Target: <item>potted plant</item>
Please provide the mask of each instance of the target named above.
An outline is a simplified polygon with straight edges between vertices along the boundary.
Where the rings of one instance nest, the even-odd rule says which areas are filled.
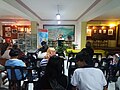
[[[67,45],[66,47],[63,43],[63,45],[59,46],[56,47],[57,54],[60,56],[64,56],[65,58],[64,52],[66,51],[67,47]]]

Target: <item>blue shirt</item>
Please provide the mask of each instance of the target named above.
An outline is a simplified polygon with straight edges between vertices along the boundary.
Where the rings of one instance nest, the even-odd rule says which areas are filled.
[[[22,60],[16,59],[10,59],[6,61],[5,66],[18,66],[25,67],[26,66],[24,62]],[[22,79],[22,76],[20,71],[18,70],[15,71],[15,72],[17,79],[18,80]],[[10,76],[11,78],[11,74],[10,70],[7,70],[9,78],[10,79],[11,79]]]

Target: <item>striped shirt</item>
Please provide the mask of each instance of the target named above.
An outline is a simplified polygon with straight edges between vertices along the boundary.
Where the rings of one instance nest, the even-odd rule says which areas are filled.
[[[40,63],[40,66],[47,66],[48,60],[49,59],[42,59]]]

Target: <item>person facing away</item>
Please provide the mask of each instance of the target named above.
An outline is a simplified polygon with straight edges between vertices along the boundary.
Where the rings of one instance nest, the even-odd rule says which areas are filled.
[[[12,43],[9,43],[6,49],[1,57],[3,58],[10,59],[11,58],[9,54],[10,51],[13,45]]]
[[[94,53],[94,51],[91,46],[91,42],[87,42],[85,46],[85,48],[84,48],[80,51],[85,51],[89,54],[90,58],[88,59],[90,59],[88,63],[91,65],[93,65],[93,60],[92,60]]]
[[[50,57],[54,55],[56,55],[56,51],[53,47],[49,47],[47,50],[46,54],[42,60],[41,59],[40,66],[46,66]]]
[[[12,49],[14,49],[19,51],[18,58],[18,59],[22,59],[23,60],[25,56],[24,52],[22,52],[20,48],[19,48],[17,43],[15,43],[14,45],[13,43]]]
[[[45,75],[49,82],[53,90],[65,90],[67,83],[66,85],[67,81],[67,77],[66,79],[65,75],[61,74],[63,73],[63,67],[62,66],[63,62],[59,56],[53,55],[55,56],[51,56],[49,59],[48,63],[46,67]]]
[[[71,77],[72,90],[107,90],[107,82],[103,73],[99,68],[95,68],[88,65],[86,62],[90,57],[89,54],[84,51],[82,51],[76,55],[76,64],[77,64],[79,68],[76,69],[73,74],[72,79]]]
[[[21,60],[19,59],[17,59],[19,54],[19,51],[15,49],[11,49],[9,53],[9,55],[12,57],[10,59],[6,61],[5,66],[17,66],[26,67],[25,63]],[[22,76],[19,70],[16,70],[15,74],[16,72],[16,76],[18,80],[22,79]],[[11,76],[10,70],[8,70],[8,76],[11,77],[10,74]]]
[[[45,70],[49,60],[49,58],[55,55],[56,55],[56,51],[53,47],[49,47],[47,50],[46,54],[42,60],[40,62],[39,66],[41,67],[42,71],[40,74],[42,75],[40,76],[43,76],[45,72]]]
[[[48,46],[46,42],[44,41],[41,42],[42,47],[37,50],[36,52],[37,54],[40,50],[42,52],[40,53],[46,52],[48,48]]]

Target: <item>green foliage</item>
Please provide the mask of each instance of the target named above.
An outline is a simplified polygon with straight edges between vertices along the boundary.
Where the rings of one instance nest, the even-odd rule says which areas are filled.
[[[57,46],[56,49],[57,52],[61,53],[65,51],[67,51],[65,50],[69,47],[68,46],[62,45],[61,46]]]

